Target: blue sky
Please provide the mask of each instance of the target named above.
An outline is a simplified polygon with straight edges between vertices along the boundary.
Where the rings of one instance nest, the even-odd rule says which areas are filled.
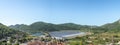
[[[78,24],[87,25],[102,25],[107,23],[111,23],[118,20],[119,18],[120,20],[120,0],[0,0],[0,22],[6,25],[23,24],[28,24],[28,25],[34,22],[41,21],[45,22],[58,24],[63,23],[68,23],[70,22]]]

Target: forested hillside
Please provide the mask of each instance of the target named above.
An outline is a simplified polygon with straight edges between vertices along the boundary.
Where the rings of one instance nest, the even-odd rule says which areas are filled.
[[[10,28],[0,23],[0,39],[1,39],[14,36],[17,35],[25,35],[26,33],[13,29]]]
[[[56,24],[49,23],[41,22],[37,22],[33,23],[29,25],[21,24],[13,25],[9,26],[14,29],[16,29],[22,31],[29,32],[30,33],[34,33],[44,31],[54,31],[67,30],[79,30],[86,31],[90,30],[88,31],[101,32],[108,30],[107,29],[97,26],[81,25],[72,23]]]
[[[120,32],[120,20],[116,21],[112,23],[109,23],[102,26],[100,27],[107,28],[109,31],[114,32]]]

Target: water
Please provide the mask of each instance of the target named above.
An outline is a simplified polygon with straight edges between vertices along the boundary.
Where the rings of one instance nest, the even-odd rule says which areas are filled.
[[[55,31],[53,32],[49,32],[49,34],[53,37],[57,38],[61,38],[70,37],[77,36],[80,35],[78,36],[83,35],[86,34],[84,32],[76,31]],[[41,36],[43,34],[41,33],[37,33],[33,34],[33,36]]]
[[[35,33],[31,35],[35,36],[40,36],[44,34],[42,33]]]
[[[86,34],[84,32],[76,31],[61,31],[59,32],[50,32],[50,35],[54,37],[64,37],[62,38],[67,37],[76,36]]]

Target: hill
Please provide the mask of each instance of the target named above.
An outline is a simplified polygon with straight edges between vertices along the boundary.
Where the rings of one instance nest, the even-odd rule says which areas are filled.
[[[106,28],[110,31],[115,32],[120,32],[120,20],[116,21],[112,23],[109,23],[102,26],[100,27]]]
[[[11,28],[22,31],[26,32],[33,33],[44,31],[54,31],[67,30],[76,30],[87,31],[91,30],[92,31],[99,32],[97,31],[102,32],[107,29],[97,26],[92,26],[86,25],[82,25],[71,23],[57,24],[48,23],[44,22],[36,22],[34,23],[33,23],[29,25],[21,24],[14,25],[8,26]]]
[[[25,35],[26,33],[13,29],[10,28],[0,23],[0,39],[1,39],[14,36],[17,35]]]

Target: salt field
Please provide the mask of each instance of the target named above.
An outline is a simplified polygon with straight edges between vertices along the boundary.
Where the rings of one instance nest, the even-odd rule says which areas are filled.
[[[50,32],[49,34],[53,37],[58,39],[67,38],[71,38],[84,35],[87,34],[85,32],[75,31],[57,31],[55,32]]]
[[[56,31],[52,32],[49,32],[49,33],[52,37],[53,38],[60,39],[67,38],[71,38],[84,35],[87,34],[85,32],[75,31]],[[33,36],[40,36],[44,34],[41,33],[37,33],[33,34]]]

